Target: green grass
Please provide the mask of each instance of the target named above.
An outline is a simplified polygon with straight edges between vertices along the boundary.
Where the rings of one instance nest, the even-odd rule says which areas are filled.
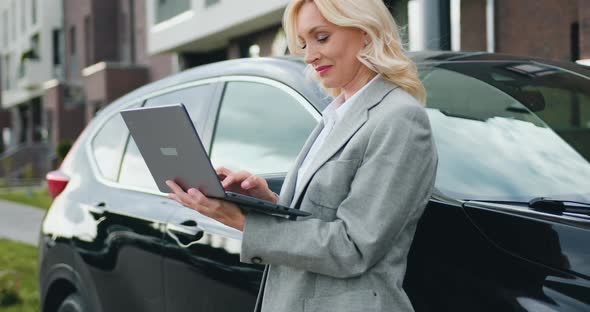
[[[28,189],[24,189],[20,188],[19,190],[4,190],[0,191],[0,199],[6,200],[23,204],[47,210],[50,206],[52,201],[51,197],[50,197],[46,188],[42,189],[36,189],[32,188]]]
[[[2,302],[3,296],[6,298],[6,292],[13,294],[17,294],[20,302],[12,305],[0,305],[0,311],[5,312],[36,312],[40,309],[39,305],[37,275],[38,274],[37,261],[38,251],[36,247],[8,240],[0,239],[0,273],[5,273],[4,276],[0,276],[0,302]]]

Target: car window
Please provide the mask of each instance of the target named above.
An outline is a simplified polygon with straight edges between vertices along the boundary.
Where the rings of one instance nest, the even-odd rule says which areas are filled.
[[[211,83],[212,84],[205,84],[186,88],[167,93],[148,99],[144,106],[149,107],[159,106],[180,103],[184,104],[190,116],[193,121],[198,132],[202,131],[204,126],[203,119],[209,112],[209,110],[214,106],[211,102],[215,85]]]
[[[449,196],[460,199],[527,201],[535,197],[552,197],[573,200],[590,201],[590,179],[590,163],[556,133],[532,109],[539,109],[538,94],[495,85],[480,77],[475,77],[469,72],[449,66],[444,68],[438,66],[420,70],[423,82],[428,92],[427,107],[439,156],[436,189]],[[510,85],[523,85],[525,81],[514,81]],[[473,70],[478,64],[468,64],[468,70]],[[493,69],[486,69],[485,73],[493,73]],[[536,101],[531,103],[526,100]]]
[[[289,94],[273,86],[255,82],[244,82],[237,81],[227,83],[217,120],[211,151],[211,158],[214,166],[224,166],[234,170],[246,170],[256,174],[279,173],[288,171],[307,138],[317,122],[310,111]]]
[[[196,123],[197,131],[202,131],[203,123],[196,122],[203,119],[213,104],[211,101],[212,91],[214,88],[212,84],[204,84],[170,92],[147,100],[145,106],[158,106],[172,104],[182,102],[187,109],[192,120]],[[143,158],[140,153],[136,144],[132,137],[130,137],[122,161],[118,182],[125,185],[149,190],[158,191],[157,186]]]
[[[91,144],[93,155],[101,175],[105,178],[112,181],[116,181],[117,176],[121,162],[121,158],[129,132],[120,114],[115,114],[103,125],[92,140]],[[131,106],[136,108],[137,105]]]

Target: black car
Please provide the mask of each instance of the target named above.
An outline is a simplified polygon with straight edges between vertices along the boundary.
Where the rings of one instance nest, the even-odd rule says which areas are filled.
[[[40,237],[39,278],[41,306],[43,312],[66,311],[253,311],[263,266],[239,263],[241,233],[179,205],[159,192],[119,113],[124,108],[185,103],[213,163],[235,169],[246,169],[267,179],[272,190],[278,193],[284,178],[300,148],[331,99],[305,78],[302,59],[289,57],[232,60],[198,67],[140,88],[110,104],[85,128],[59,169],[47,175],[49,189],[55,199],[44,220]],[[420,221],[410,253],[404,287],[417,311],[590,311],[590,91],[590,71],[583,66],[484,53],[421,52],[413,55],[428,93],[427,108],[439,154],[436,190]]]

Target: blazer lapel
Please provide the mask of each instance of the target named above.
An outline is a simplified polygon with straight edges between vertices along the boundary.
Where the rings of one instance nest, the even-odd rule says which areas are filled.
[[[303,176],[300,188],[294,195],[295,183],[297,176],[297,170],[291,173],[290,182],[294,185],[289,185],[289,190],[290,188],[288,205],[292,202],[296,203],[317,170],[344,146],[348,141],[368,119],[368,110],[374,106],[380,103],[385,96],[397,87],[397,86],[386,80],[381,77],[374,81],[356,98],[347,112],[332,130],[318,151],[308,169]],[[323,122],[320,131],[314,131],[315,136],[306,143],[307,150],[299,155],[296,169],[298,169],[314,141],[323,127]]]
[[[289,206],[291,204],[293,196],[295,190],[296,182],[298,174],[298,170],[314,142],[321,131],[324,127],[323,121],[320,121],[312,131],[302,148],[295,161],[294,165],[285,178],[281,190],[278,204],[285,206]]]

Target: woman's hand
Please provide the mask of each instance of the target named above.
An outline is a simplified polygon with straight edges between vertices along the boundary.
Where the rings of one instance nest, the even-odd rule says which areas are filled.
[[[243,231],[246,215],[239,207],[232,203],[220,200],[209,198],[202,194],[198,189],[192,188],[186,192],[174,182],[170,180],[166,181],[166,183],[173,192],[168,195],[169,198],[174,200],[186,207],[194,210],[204,215],[214,219],[230,227]]]
[[[269,189],[268,184],[264,178],[252,174],[246,171],[233,172],[225,167],[217,167],[216,171],[224,189],[228,191],[253,197],[274,203],[276,203],[278,199],[275,193]]]

